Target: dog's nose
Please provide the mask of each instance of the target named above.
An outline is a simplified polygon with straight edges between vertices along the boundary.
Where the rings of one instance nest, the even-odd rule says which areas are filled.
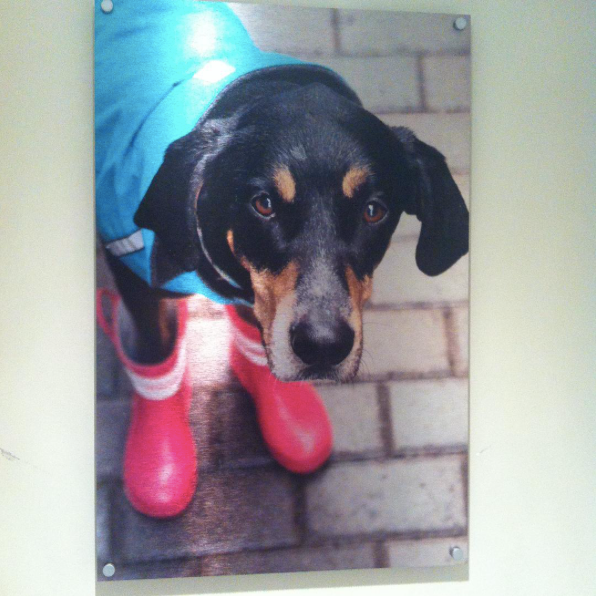
[[[327,366],[336,365],[342,362],[351,352],[354,342],[355,333],[349,324],[343,320],[339,319],[324,324],[303,320],[291,327],[290,334],[290,340],[293,351],[306,365]]]

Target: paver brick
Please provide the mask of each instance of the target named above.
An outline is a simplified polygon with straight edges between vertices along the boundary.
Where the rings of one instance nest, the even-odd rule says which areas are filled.
[[[435,447],[456,447],[465,448],[468,442],[468,379],[444,379],[442,380],[422,380],[393,382],[388,384],[393,438],[395,450]]]
[[[207,557],[203,560],[202,575],[221,575],[267,573],[353,569],[366,569],[375,567],[374,551],[372,545],[368,544],[361,545],[331,546],[298,548],[260,552],[247,552],[229,555],[219,555]]]
[[[396,541],[390,541],[387,545],[389,564],[390,567],[422,567],[437,566],[458,565],[467,561],[468,555],[468,542],[466,536],[460,536],[453,538],[445,538],[427,539],[414,541],[410,540]],[[462,561],[456,561],[451,557],[450,549],[456,546],[460,548],[464,551],[464,557]]]
[[[307,519],[310,530],[320,536],[338,536],[360,534],[455,531],[467,525],[464,501],[464,488],[461,471],[462,459],[458,456],[442,456],[431,458],[403,459],[377,463],[361,462],[338,464],[322,473],[307,486]]]
[[[452,26],[457,15],[425,14],[421,13],[377,11],[338,10],[340,50],[342,54],[361,55],[385,55],[403,52],[455,52],[464,53],[470,51],[470,26],[463,31],[458,31]]]
[[[126,563],[189,557],[238,551],[245,549],[268,548],[296,545],[297,537],[294,522],[293,493],[290,475],[280,470],[236,470],[232,472],[205,473],[199,476],[197,492],[188,509],[176,518],[165,520],[152,519],[135,512],[121,492],[118,496],[116,517],[119,529],[119,558]]]
[[[404,56],[392,56],[390,57],[364,58],[352,57],[325,57],[316,60],[317,63],[332,69],[343,77],[359,96],[365,108],[376,113],[385,113],[415,110],[421,108],[421,99],[419,90],[416,58]]]
[[[98,486],[96,493],[96,558],[98,566],[102,567],[103,565],[111,560],[112,553],[111,544],[111,520],[110,511],[111,507],[110,498],[111,491],[108,483]]]
[[[469,368],[469,309],[466,307],[454,307],[451,314],[452,334],[452,341],[453,351],[452,356],[454,373],[458,375],[467,375]]]
[[[118,363],[115,351],[111,342],[100,327],[96,324],[96,393],[99,400],[109,398],[115,397],[117,389],[116,381],[118,368]]]
[[[256,45],[262,50],[293,54],[299,54],[315,56],[323,54],[333,54],[334,48],[332,21],[332,11],[328,9],[307,8],[303,7],[252,5],[236,4],[229,4],[241,20]]]
[[[430,277],[421,272],[415,263],[416,238],[400,240],[391,244],[375,273],[371,304],[398,305],[421,303],[440,303],[462,301],[467,300],[469,295],[469,259],[467,255],[463,257],[449,269],[440,275]]]
[[[99,479],[107,477],[118,478],[122,477],[122,466],[125,442],[130,419],[130,400],[125,400],[97,402],[96,410],[96,436],[95,440],[96,452],[96,474]]]
[[[423,75],[426,103],[430,110],[437,111],[470,111],[470,81],[471,77],[470,70],[470,56],[431,56],[423,59]]]
[[[362,379],[370,377],[388,377],[398,375],[431,375],[449,372],[449,365],[443,315],[440,310],[373,311],[369,310],[364,312],[364,350],[359,375]]]
[[[342,454],[379,453],[382,449],[382,444],[380,422],[380,414],[378,405],[377,388],[374,383],[359,383],[347,385],[319,385],[317,389],[327,408],[333,426],[334,440],[334,454]]]
[[[384,114],[379,117],[389,126],[404,126],[412,130],[419,139],[433,146],[445,155],[449,167],[452,173],[467,174],[470,170],[470,139],[471,123],[470,114],[466,112],[460,113],[434,113],[398,114]],[[460,189],[465,198],[469,197],[469,192],[464,194],[464,190],[460,184]]]
[[[251,397],[242,390],[235,392],[219,392],[216,397],[218,409],[217,416],[217,436],[218,454],[222,464],[227,465],[248,466],[271,463],[273,460],[263,440],[257,420],[255,408]]]

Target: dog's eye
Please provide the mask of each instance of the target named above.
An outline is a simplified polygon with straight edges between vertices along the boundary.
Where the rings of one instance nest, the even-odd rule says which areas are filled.
[[[383,204],[376,200],[372,200],[367,202],[364,208],[363,216],[365,221],[370,224],[379,223],[386,215],[388,210]]]
[[[260,215],[264,217],[269,218],[273,216],[274,212],[273,203],[271,197],[266,193],[263,192],[258,194],[252,199],[251,204],[254,210]]]

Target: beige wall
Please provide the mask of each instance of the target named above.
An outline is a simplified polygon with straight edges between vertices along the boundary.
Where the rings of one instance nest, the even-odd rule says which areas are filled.
[[[380,594],[429,595],[587,595],[595,592],[594,549],[596,530],[596,316],[596,210],[594,206],[595,101],[596,15],[592,2],[399,0],[376,0],[367,7],[471,13],[473,24],[472,274],[471,355],[471,512],[469,580],[445,570],[401,572],[395,570],[242,578],[217,578],[102,584],[97,594],[180,594],[311,587],[313,596],[334,585],[336,594]],[[0,476],[0,594],[84,596],[94,593],[93,348],[93,272],[92,3],[70,0],[61,3],[0,0],[0,16]],[[354,0],[341,6],[358,7]]]

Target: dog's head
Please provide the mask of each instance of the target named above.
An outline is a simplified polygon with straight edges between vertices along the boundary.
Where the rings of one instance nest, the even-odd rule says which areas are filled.
[[[325,378],[348,381],[358,370],[362,349],[362,308],[371,294],[374,269],[380,264],[402,212],[416,215],[422,223],[416,254],[419,269],[432,276],[441,273],[468,251],[468,210],[441,154],[404,128],[391,129],[357,103],[319,84],[290,88],[258,99],[227,117],[207,120],[191,133],[170,146],[135,218],[136,224],[156,231],[153,267],[156,286],[184,270],[196,270],[206,283],[225,297],[239,297],[254,303],[254,312],[262,330],[262,338],[272,372],[281,380]]]

